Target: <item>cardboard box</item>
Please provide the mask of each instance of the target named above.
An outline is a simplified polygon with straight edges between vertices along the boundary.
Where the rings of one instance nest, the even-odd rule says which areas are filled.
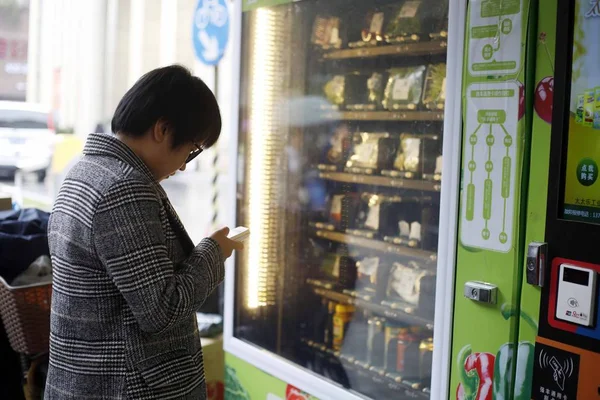
[[[12,199],[10,195],[6,194],[0,193],[0,211],[3,211],[12,209]]]
[[[224,379],[225,365],[223,345],[223,340],[222,336],[214,338],[201,338],[203,350],[205,372],[207,388],[207,400],[224,400]]]

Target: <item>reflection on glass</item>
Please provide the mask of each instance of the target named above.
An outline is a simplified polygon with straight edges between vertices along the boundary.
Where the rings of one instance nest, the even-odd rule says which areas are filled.
[[[249,227],[252,233],[236,269],[235,336],[337,384],[371,398],[428,398],[430,386],[439,213],[439,182],[442,177],[442,122],[445,99],[447,2],[442,0],[381,1],[373,4],[349,0],[298,2],[244,12],[240,111],[238,223]]]

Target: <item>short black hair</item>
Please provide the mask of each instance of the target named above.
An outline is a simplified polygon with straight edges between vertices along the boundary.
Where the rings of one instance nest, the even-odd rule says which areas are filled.
[[[142,76],[127,92],[120,101],[113,116],[111,126],[112,132],[137,137],[143,136],[158,120],[164,120],[173,131],[173,147],[178,147],[187,143],[194,142],[206,148],[210,147],[218,140],[222,125],[220,111],[216,98],[206,84],[199,78],[192,75],[188,69],[179,65],[172,65],[153,70]]]

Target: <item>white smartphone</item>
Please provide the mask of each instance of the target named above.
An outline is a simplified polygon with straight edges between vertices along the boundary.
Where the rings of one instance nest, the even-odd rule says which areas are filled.
[[[230,231],[228,238],[232,240],[240,242],[244,242],[248,238],[250,233],[248,228],[247,227],[239,226]]]

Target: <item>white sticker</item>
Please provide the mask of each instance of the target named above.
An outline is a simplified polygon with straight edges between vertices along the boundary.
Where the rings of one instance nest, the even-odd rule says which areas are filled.
[[[380,204],[376,204],[371,206],[370,205],[368,215],[365,224],[365,226],[374,230],[378,230],[379,229],[380,215]]]
[[[331,31],[330,39],[329,44],[336,44],[340,40],[339,35],[339,30],[337,27],[333,27]]]
[[[402,140],[402,165],[400,166],[400,170],[415,172],[418,170],[420,158],[420,151],[421,139],[415,138],[407,138]]]
[[[436,164],[434,173],[437,174],[438,174],[442,173],[443,157],[444,156],[438,156],[436,159]]]
[[[394,263],[394,270],[392,278],[392,288],[403,300],[416,305],[418,302],[420,285],[418,285],[418,281],[423,275],[422,271],[408,267],[398,263]]]
[[[371,20],[370,28],[370,32],[373,33],[380,33],[382,29],[383,25],[384,17],[384,13],[382,12],[377,12],[379,13],[374,13]]]
[[[356,146],[356,152],[358,156],[360,163],[371,164],[377,162],[377,153],[376,155],[377,148],[377,144],[374,142],[366,142],[360,144]]]
[[[392,98],[395,100],[408,100],[410,91],[410,79],[396,79],[393,87]]]
[[[333,266],[332,275],[339,278],[340,274],[340,269],[341,257],[336,255],[334,264]]]
[[[408,222],[406,221],[400,221],[399,224],[399,233],[401,237],[409,237],[410,233],[410,226]]]
[[[417,14],[419,8],[421,4],[421,1],[407,1],[403,6],[400,11],[399,16],[401,18],[414,18]]]
[[[332,218],[339,220],[341,219],[342,205],[342,200],[344,196],[345,195],[334,195],[332,201],[331,210],[331,214]]]
[[[409,238],[414,240],[421,241],[421,224],[418,222],[413,222],[411,225],[410,234]]]
[[[372,276],[376,274],[379,263],[379,257],[368,257],[357,263],[357,267],[359,272],[363,275]]]

